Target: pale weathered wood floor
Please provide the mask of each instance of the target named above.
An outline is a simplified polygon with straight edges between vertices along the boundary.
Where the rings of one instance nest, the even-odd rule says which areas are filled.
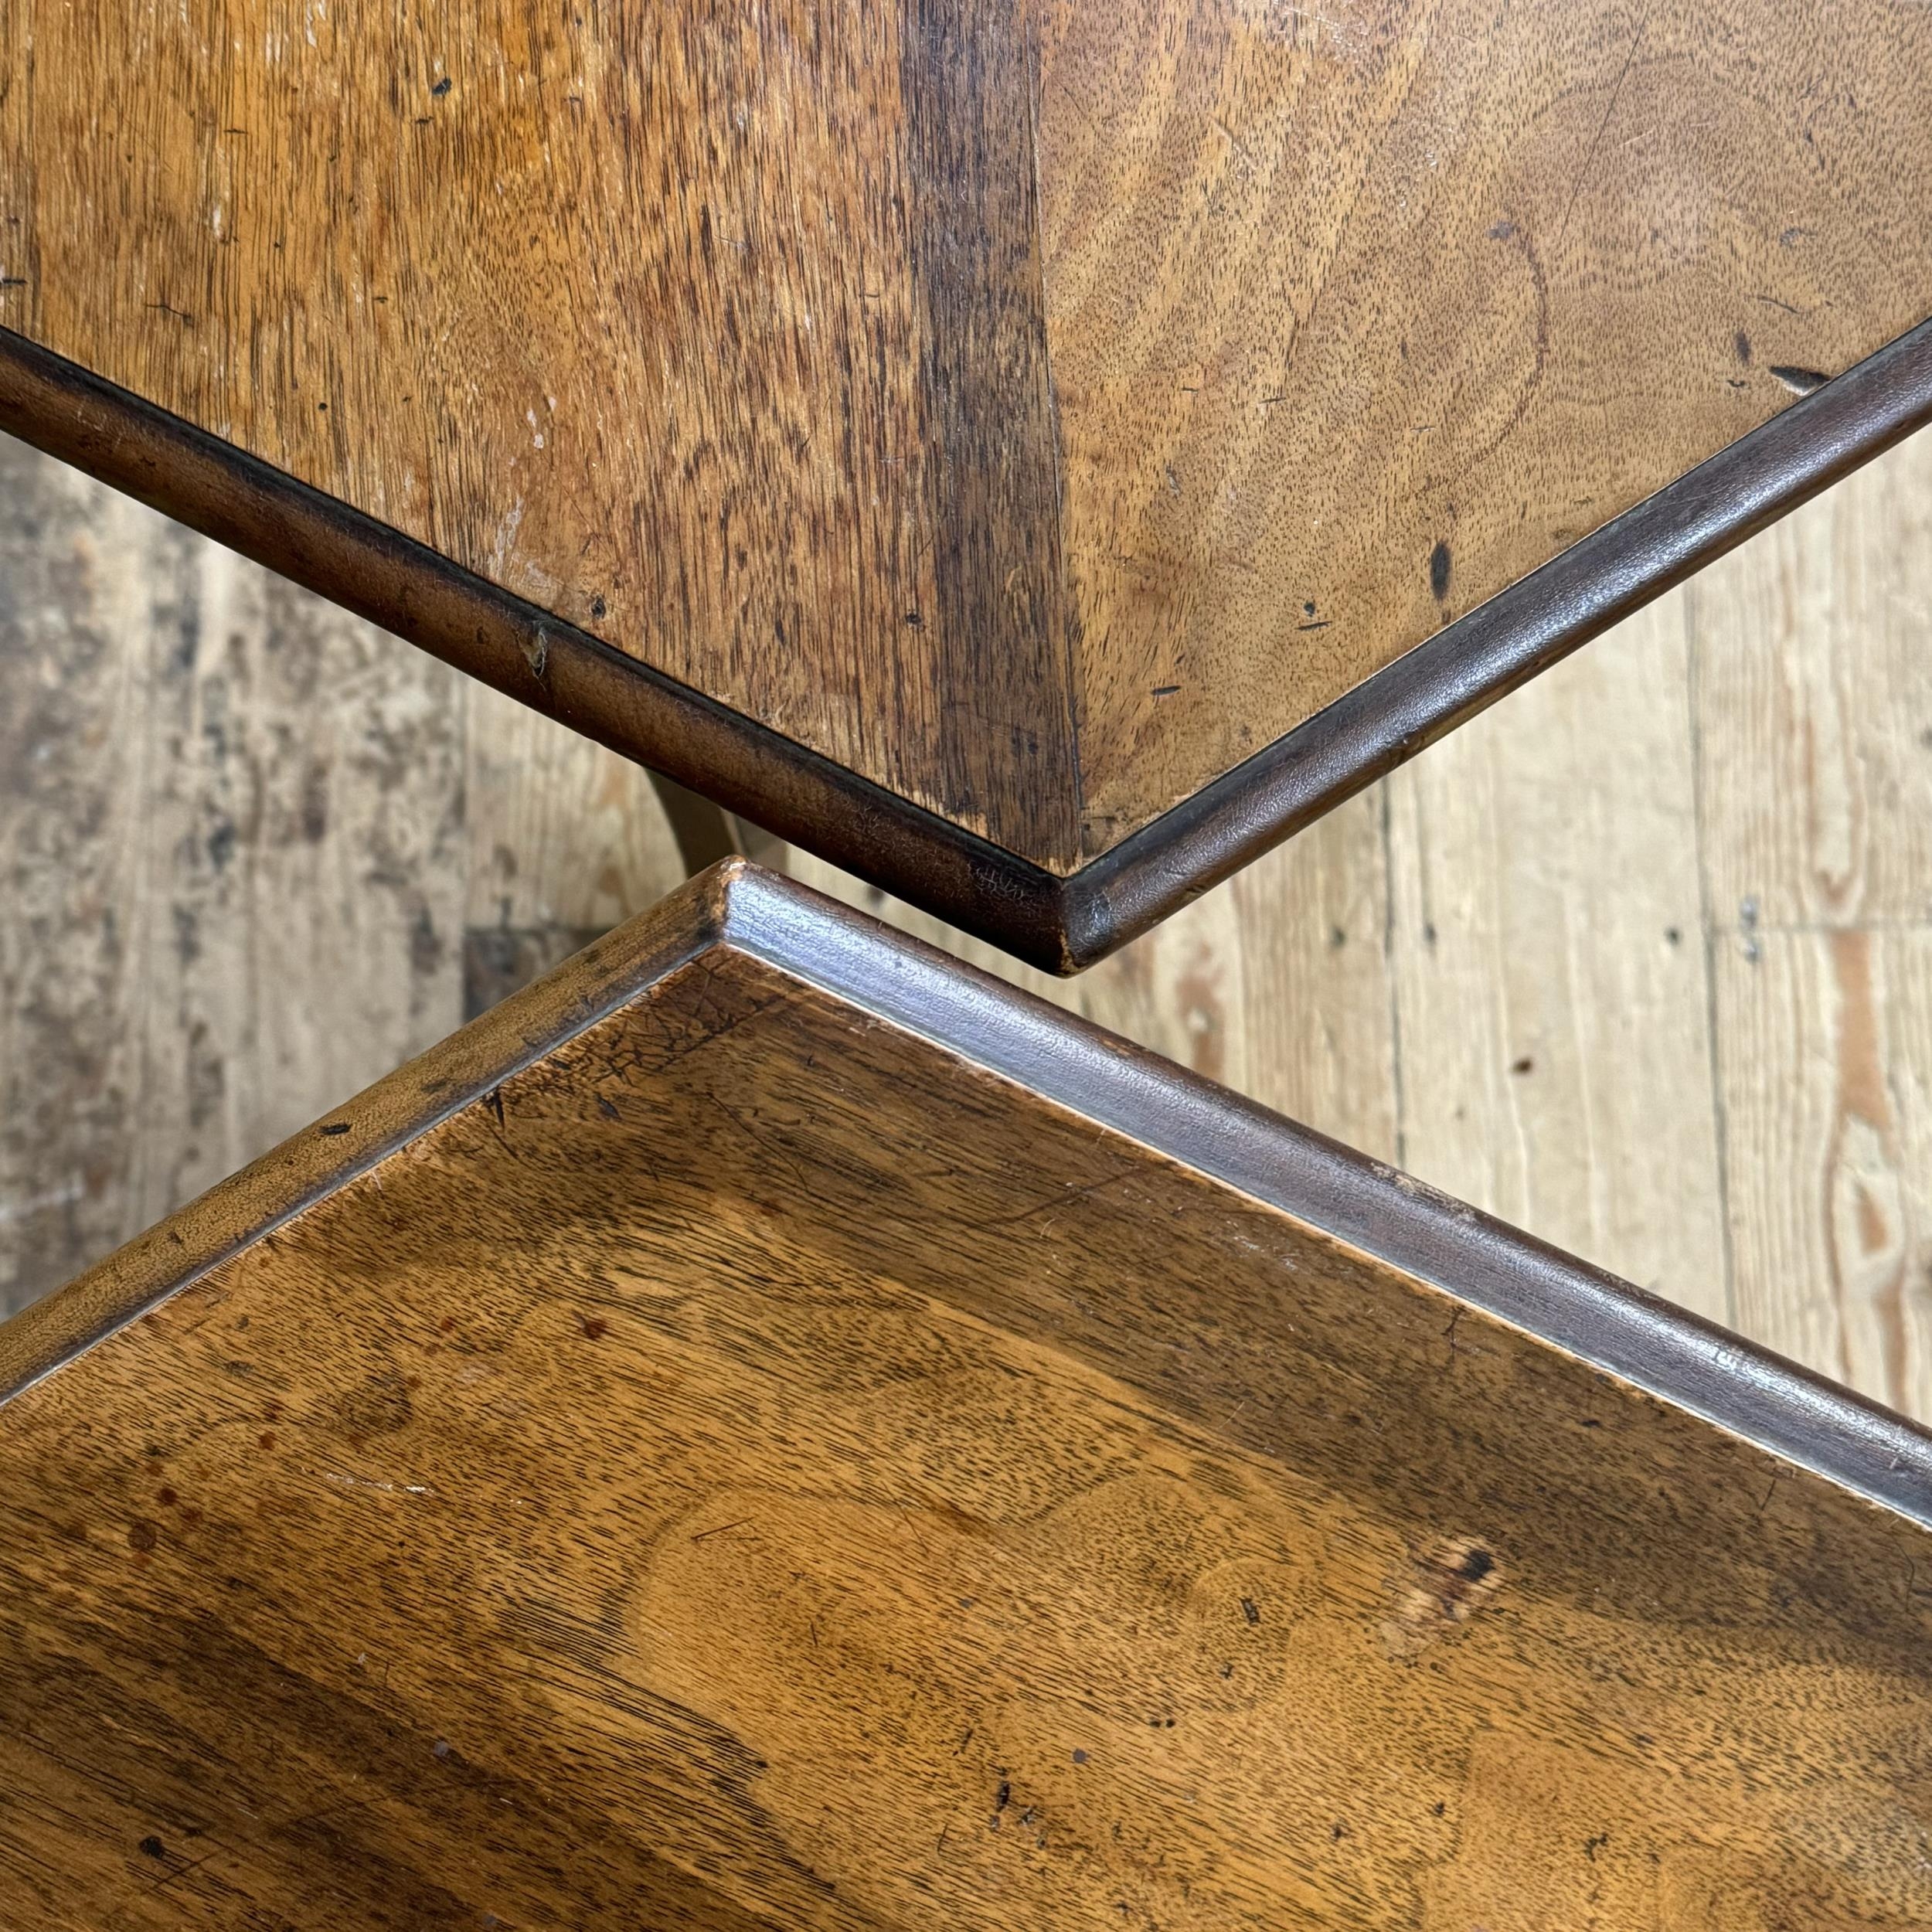
[[[1920,1415],[1932,1417],[1932,436],[1895,454],[1506,703],[1119,957],[1069,985],[1020,975],[1043,992],[1342,1138]],[[15,444],[0,450],[0,1304],[36,1296],[676,882],[679,869],[643,775],[427,659]]]

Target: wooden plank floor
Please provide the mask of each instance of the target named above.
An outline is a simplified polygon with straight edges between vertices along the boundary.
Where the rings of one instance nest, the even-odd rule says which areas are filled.
[[[1424,1179],[1924,1417],[1932,1410],[1932,438],[1920,437],[1816,502],[1080,981],[1049,982],[963,940],[956,950]],[[641,774],[16,444],[0,445],[0,669],[18,698],[0,722],[0,1300],[20,1306],[676,882],[675,855]],[[851,886],[845,895],[931,936],[938,928]],[[838,888],[826,869],[800,858],[797,875]]]

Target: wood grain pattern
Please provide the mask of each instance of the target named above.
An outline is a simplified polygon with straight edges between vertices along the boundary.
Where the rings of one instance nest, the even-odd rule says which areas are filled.
[[[1084,1012],[1567,1248],[1912,1413],[1932,1417],[1923,1360],[1932,1197],[1921,1126],[1932,1067],[1917,961],[1932,920],[1932,863],[1923,850],[1932,682],[1924,537],[1932,508],[1932,439],[1906,443],[1428,752],[1379,787],[1059,992]],[[1332,973],[1301,971],[1333,866],[1360,896]],[[1344,832],[1349,812],[1386,814],[1388,859]],[[1867,965],[1842,989],[1839,949]],[[1192,1034],[1208,989],[1219,1025]]]
[[[136,1231],[124,1199],[139,1154],[125,1126],[125,1095],[136,1077],[117,1021],[129,995],[124,925],[138,889],[130,875],[140,799],[132,784],[124,720],[136,713],[151,641],[164,627],[165,562],[151,543],[128,543],[126,523],[148,515],[130,504],[118,518],[104,489],[9,440],[0,444],[0,652],[14,701],[0,712],[0,845],[5,879],[0,946],[0,1277],[7,1311],[61,1284]]]
[[[1245,774],[1203,842],[1164,819],[1639,501],[1925,318],[1932,29],[1922,7],[1859,0],[1810,32],[1767,0],[1684,12],[1598,0],[1485,11],[1470,0],[1353,0],[1319,14],[1271,0],[1043,0],[1022,8],[886,0],[623,3],[555,19],[488,0],[352,34],[308,0],[147,0],[105,12],[22,0],[0,50],[0,321],[364,512],[573,630],[560,662],[589,638],[768,728],[798,770],[818,756],[883,789],[890,851],[860,791],[775,778],[740,741],[706,744],[703,776],[724,801],[1051,966],[1085,964],[1591,630],[1589,596],[1533,647],[1475,631],[1414,675],[1436,699],[1369,745],[1281,754],[1328,774],[1312,803],[1278,771]],[[660,685],[603,682],[577,722],[629,752],[673,736]],[[405,594],[387,621],[502,683],[505,672],[452,612]],[[1839,470],[1932,407],[1915,389],[1853,450],[1787,451],[1787,478]],[[1764,482],[1736,477],[1701,508],[1690,552],[1709,556]],[[270,515],[270,536],[341,597],[356,594]],[[508,679],[543,703],[541,621]],[[1607,549],[1584,573],[1641,595]],[[1063,886],[1116,852],[1121,876]],[[126,73],[107,96],[66,77]]]
[[[43,1293],[455,1025],[463,910],[460,846],[463,757],[457,679],[443,667],[16,444],[0,443],[0,660],[9,698],[0,707],[0,1308]]]
[[[84,12],[29,0],[1,36],[1,320],[892,790],[1047,862],[1074,858],[1065,651],[1060,642],[1036,251],[1022,206],[1026,96],[1001,10],[835,5],[619,6],[539,15],[504,0],[348,24],[308,0],[157,0]],[[86,76],[124,75],[105,95]]]
[[[1914,1583],[1927,1530],[1635,1389],[1093,1115],[1157,1104],[1274,1142],[1284,1177],[1315,1145],[1006,995],[1000,1036],[1036,1041],[1062,1105],[972,1063],[947,1036],[994,992],[757,877],[738,875],[638,921],[0,1335],[12,1376],[134,1315],[14,1396],[2,1416],[0,1892],[16,1925],[287,1925],[1026,1926],[1603,1923],[1726,1928],[1925,1924],[1927,1607]],[[1511,1242],[1364,1172],[1397,1227],[1509,1267]],[[922,1037],[801,976],[806,957],[924,1014]],[[1932,1440],[1844,1412],[1903,1465],[1932,1505]]]
[[[1070,983],[1045,979],[846,882],[854,901],[1456,1195],[1912,1414],[1932,1419],[1923,1352],[1932,1171],[1920,1149],[1932,1060],[1916,961],[1932,923],[1932,863],[1923,851],[1932,658],[1922,648],[1932,617],[1921,566],[1932,500],[1932,438],[1897,448],[1144,937]],[[789,868],[824,887],[838,876],[794,855]],[[1841,992],[1838,947],[1868,964]]]
[[[1710,898],[1724,927],[1893,927],[1932,923],[1932,439],[1920,438],[1842,485],[1794,525],[1781,526],[1689,589],[1699,643],[1701,799]]]
[[[1932,935],[1923,925],[1913,930],[1777,930],[1733,936],[1714,949],[1717,1012],[1731,1048],[1723,1066],[1734,1219],[1741,1230],[1736,1291],[1740,1318],[1772,1345],[1902,1409],[1932,1413],[1932,1208],[1925,1184],[1932,1156]]]
[[[1390,952],[1403,1077],[1399,1160],[1445,1189],[1579,1253],[1605,1259],[1649,1290],[1718,1321],[1731,1320],[1713,1026],[1708,1009],[1696,823],[1686,603],[1680,597],[1653,607],[1577,659],[1510,701],[1505,715],[1458,735],[1388,781],[1393,891]],[[1816,1277],[1801,1270],[1791,1275],[1794,1294]]]
[[[1932,1073],[1921,1029],[1904,1020],[1915,982],[1886,964],[1886,948],[1924,930],[1912,907],[1932,895],[1911,785],[1928,709],[1913,565],[1932,496],[1932,440],[1914,440],[1710,572],[1630,630],[1553,672],[1362,798],[1078,980],[1049,979],[794,852],[787,867],[1108,1026],[1644,1285],[1731,1319],[1742,1332],[1923,1417],[1910,1327],[1919,1277],[1902,1276],[1905,1326],[1878,1322],[1841,1349],[1833,1270],[1859,1272],[1856,1241],[1835,1262],[1841,1189],[1813,1160],[1832,1140],[1818,1121],[1838,1052],[1828,961],[1767,1007],[1741,981],[1719,1002],[1712,975],[1792,926],[1871,934],[1885,1000],[1880,1071],[1902,1120]],[[147,595],[175,564],[110,493],[19,454],[7,473],[12,617],[4,635],[9,687],[37,695],[20,723],[63,752],[10,758],[0,797],[0,849],[28,860],[0,917],[11,1122],[0,1199],[0,1274],[18,1303],[51,1289],[231,1165],[429,1039],[441,1014],[481,1011],[671,886],[678,866],[635,769],[493,693],[444,679],[445,732],[461,737],[465,859],[435,828],[448,806],[439,753],[420,786],[383,791],[381,757],[335,761],[330,831],[381,824],[437,905],[464,896],[462,937],[423,978],[401,920],[376,947],[393,976],[437,992],[406,1029],[372,1043],[355,1024],[304,1027],[299,1054],[257,1027],[222,1036],[229,1091],[252,1096],[193,1162],[179,1160],[181,1089],[77,1068],[186,1069],[215,998],[148,1000],[125,952],[103,965],[107,910],[128,922],[151,897],[164,936],[175,897],[193,899],[206,961],[248,957],[256,904],[274,904],[275,862],[254,860],[250,893],[201,893],[205,847],[167,832],[125,878],[133,767],[172,757],[171,708],[140,699],[147,664],[172,662],[175,599]],[[360,742],[359,704],[395,742],[426,700],[403,661],[317,680],[315,730]],[[355,981],[329,943],[274,955],[281,1013],[330,1012]],[[1869,883],[1832,900],[1784,870],[1824,829]],[[271,735],[276,686],[229,682],[224,714],[245,741]],[[1932,1219],[1923,1162],[1885,1158],[1900,1227]],[[253,628],[303,605],[230,595],[230,622]],[[38,578],[80,531],[93,555],[88,573]],[[1708,910],[1684,914],[1686,853],[1709,869]],[[250,637],[251,659],[312,648],[319,613],[281,645]],[[80,918],[38,910],[54,886],[94,906]],[[420,872],[430,855],[468,874],[445,888]],[[1814,798],[1807,745],[1832,747]],[[1645,1047],[1612,1023],[1636,1004]]]
[[[1647,4],[1287,5],[1236,0],[1145,0],[1124,9],[1057,0],[1044,8],[1040,163],[1049,340],[1066,450],[1066,558],[1079,612],[1086,850],[1097,852],[1314,713],[1399,655],[1787,405],[1815,372],[1832,375],[1926,318],[1932,19],[1886,0],[1863,0],[1814,35],[1770,0],[1733,0],[1689,12]]]
[[[0,787],[0,846],[23,860],[0,932],[8,956],[5,1064],[19,1079],[0,1206],[0,1274],[14,1308],[51,1290],[378,1070],[426,1046],[456,1015],[474,1017],[676,886],[682,875],[644,772],[527,707],[403,655],[390,676],[367,656],[337,652],[327,609],[34,452],[3,442],[13,618],[0,638],[6,682],[49,696],[22,714],[15,784]],[[328,929],[361,936],[355,971],[329,944],[275,954],[277,1011],[302,1033],[299,1053],[276,1026],[223,1033],[219,1056],[230,1092],[274,1099],[229,1111],[219,1148],[179,1160],[183,1102],[172,1089],[113,1085],[99,1106],[82,1104],[102,1042],[136,1066],[189,1063],[199,1012],[152,999],[124,957],[104,974],[94,940],[139,919],[172,931],[171,905],[192,898],[203,957],[228,962],[275,944],[255,915],[277,903],[277,872],[250,857],[252,817],[239,830],[251,888],[213,900],[197,889],[206,849],[193,838],[157,837],[137,879],[121,875],[141,787],[199,741],[162,729],[172,711],[140,697],[151,664],[178,664],[177,599],[154,594],[169,570],[223,590],[231,650],[266,664],[315,655],[306,741],[371,738],[371,753],[333,762],[325,840],[379,825],[384,843],[365,861],[389,896],[403,873],[433,910],[435,944],[412,947],[406,919],[385,952],[354,900],[334,907]],[[1395,1155],[1388,992],[1379,976],[1383,894],[1379,803],[1362,799],[1250,869],[1232,889],[1077,981],[1027,972],[994,947],[893,903],[797,850],[784,857],[793,874],[904,923],[908,930],[1381,1157]],[[226,732],[245,743],[281,743],[290,730],[273,688],[227,679],[221,702]],[[355,1023],[337,1011],[372,969],[430,995],[399,1029]],[[90,879],[89,915],[43,919],[36,893]],[[418,747],[421,782],[397,789],[389,747]],[[89,567],[77,575],[62,566],[67,543],[84,544]],[[97,764],[111,787],[101,805],[78,760]],[[57,993],[73,1005],[56,1026],[47,1002]],[[343,889],[359,891],[362,873],[347,863]],[[460,837],[445,822],[460,799]],[[147,1178],[124,1194],[130,1167]]]
[[[1932,1406],[1927,1310],[1932,1309],[1932,1017],[1924,995],[1932,923],[1932,850],[1924,821],[1932,794],[1932,584],[1920,566],[1932,522],[1932,451],[1921,440],[1905,447],[1692,588],[1702,857],[1710,920],[1710,968],[1719,1036],[1739,1316],[1778,1346],[1881,1398],[1923,1410]]]

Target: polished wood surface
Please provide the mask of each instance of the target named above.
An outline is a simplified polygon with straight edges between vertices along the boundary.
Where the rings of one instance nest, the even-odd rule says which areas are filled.
[[[0,43],[0,322],[351,504],[572,628],[522,638],[533,703],[585,637],[693,688],[995,851],[889,855],[890,884],[984,930],[1183,802],[1626,509],[1926,318],[1932,15],[1886,0],[1854,0],[1813,32],[1766,0],[1672,14],[1656,5],[1239,7],[1222,0],[961,6],[613,7],[556,19],[499,0],[355,30],[295,0],[147,0],[105,12],[21,0]],[[708,750],[712,791],[853,863],[879,842],[869,804],[849,793],[798,802]],[[1049,964],[1079,964],[1138,928],[1098,889],[1083,935],[1000,935]],[[1218,862],[1192,847],[1142,869],[1125,896],[1167,910]],[[1480,700],[1478,689],[1355,758],[1355,781]],[[636,750],[629,699],[603,689],[577,707],[580,726]],[[461,658],[474,625],[425,621],[399,593],[385,620]],[[1220,870],[1248,855],[1240,825],[1216,832]],[[1253,806],[1278,838],[1294,810]]]
[[[141,0],[100,10],[19,0],[0,33],[0,321],[381,519],[500,585],[917,802],[1049,864],[1077,857],[1068,705],[1053,558],[1046,374],[1023,155],[1028,97],[998,7],[613,5],[563,11],[503,0],[346,17],[304,0]]]
[[[792,850],[784,866],[1196,1070],[1920,1419],[1932,1420],[1932,1314],[1916,1289],[1932,1258],[1932,658],[1917,642],[1932,623],[1932,437],[1906,444],[1111,959],[1073,981],[1046,978]],[[226,552],[33,452],[0,441],[0,681],[31,698],[0,723],[0,1313],[50,1291],[281,1138],[677,886],[682,864],[643,772],[531,711],[372,634]]]
[[[767,877],[715,874],[334,1114],[1,1333],[0,1502],[0,1894],[10,1926],[794,1926],[1383,1925],[1903,1926],[1932,1922],[1922,1849],[1932,1441],[1726,1349],[1432,1196]],[[1785,1440],[1782,1458],[1581,1359],[1632,1341],[1716,1373],[1707,1406]],[[1430,1274],[1499,1307],[1544,1281],[1563,1348],[1427,1283]],[[1332,1232],[1370,1214],[1387,1243]]]
[[[1250,0],[1044,0],[1039,170],[1049,345],[1064,447],[1066,576],[1079,621],[1084,850],[1100,852],[1543,563],[1932,312],[1932,15],[1880,0],[1818,12],[1766,0],[1684,8],[1590,0],[1498,8],[1474,0],[1252,5]]]

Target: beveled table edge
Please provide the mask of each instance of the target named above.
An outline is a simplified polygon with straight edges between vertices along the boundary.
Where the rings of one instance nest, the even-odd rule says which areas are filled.
[[[456,668],[760,826],[1051,971],[1075,971],[1060,941],[1056,876],[911,802],[443,556],[430,547],[19,335],[0,326],[0,428],[438,657]]]
[[[1467,720],[1932,420],[1932,320],[1927,320],[1808,394],[1395,659],[1321,711],[1069,876],[1062,922],[1066,952],[1077,970],[1138,936]]]
[[[304,1211],[611,1013],[722,940],[725,903],[740,862],[730,862],[699,876],[215,1185],[60,1288],[0,1323],[0,1403],[3,1403],[260,1239],[272,1235]]]
[[[559,721],[893,894],[1046,971],[1070,975],[1096,962],[1249,864],[1462,722],[1932,419],[1932,322],[1928,321],[1823,386],[1406,653],[1317,714],[1064,878],[930,812],[479,577],[422,544],[12,332],[0,328],[0,427],[356,613]]]
[[[0,1403],[4,1403],[426,1131],[715,947],[732,947],[1037,1096],[1267,1205],[1334,1240],[1884,1508],[1932,1528],[1932,1431],[1085,1021],[795,883],[733,859],[709,871],[191,1203],[60,1291],[0,1325]]]

